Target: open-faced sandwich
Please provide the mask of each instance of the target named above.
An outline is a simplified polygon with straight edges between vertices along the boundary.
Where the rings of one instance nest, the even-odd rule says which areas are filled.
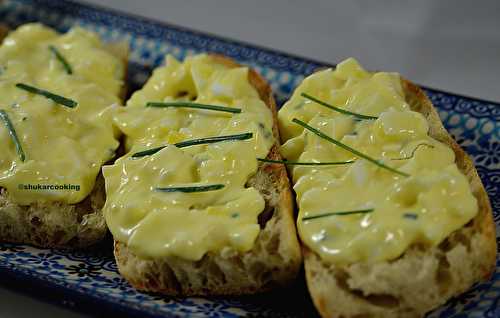
[[[495,266],[495,232],[489,200],[471,160],[444,129],[436,111],[421,89],[393,73],[368,73],[354,59],[348,59],[333,69],[322,70],[305,79],[279,113],[280,132],[284,142],[281,151],[292,174],[299,212],[297,223],[300,238],[303,244],[307,284],[314,303],[323,317],[418,317],[471,287],[473,283],[488,278]]]
[[[125,63],[128,47],[124,45],[109,46],[102,43],[96,34],[75,27],[64,35],[40,24],[26,24],[8,34],[0,47],[0,143],[1,147],[0,156],[0,240],[21,243],[27,243],[45,247],[78,247],[91,245],[102,239],[107,231],[102,211],[105,199],[104,183],[100,171],[103,164],[112,158],[119,144],[117,132],[113,127],[109,109],[121,103],[124,90]]]
[[[103,167],[106,186],[107,199],[104,209],[107,224],[115,239],[115,256],[120,273],[137,289],[173,295],[230,295],[254,293],[289,283],[295,278],[301,263],[301,255],[294,224],[291,191],[285,168],[281,166],[268,166],[258,160],[280,160],[276,108],[270,87],[257,73],[224,57],[208,55],[198,55],[186,58],[182,63],[168,55],[166,65],[155,70],[152,76],[140,91],[135,92],[125,107],[115,114],[114,121],[125,136],[126,154],[112,165]]]

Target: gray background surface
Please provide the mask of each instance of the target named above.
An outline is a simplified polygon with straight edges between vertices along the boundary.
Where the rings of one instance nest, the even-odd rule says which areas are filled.
[[[246,1],[224,0],[215,1],[149,0],[136,1],[104,0],[87,0],[89,2],[204,31],[332,63],[336,63],[349,56],[356,57],[366,68],[395,71],[420,84],[449,91],[500,102],[500,1],[454,1],[450,0],[434,1],[318,1]],[[80,317],[84,316],[5,289],[0,287],[0,317]]]

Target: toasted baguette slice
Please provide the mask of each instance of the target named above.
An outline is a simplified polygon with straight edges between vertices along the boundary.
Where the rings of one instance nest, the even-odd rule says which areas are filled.
[[[102,240],[107,233],[107,229],[102,211],[105,201],[105,194],[104,179],[101,173],[98,174],[93,190],[84,200],[76,204],[68,204],[60,202],[39,202],[26,206],[15,203],[10,197],[6,189],[0,187],[0,241],[29,244],[45,248],[59,247],[70,248],[78,248],[92,245]],[[128,58],[129,48],[128,42],[108,43],[106,49],[121,60],[125,66],[125,75]],[[0,43],[10,30],[4,26],[0,25]],[[125,99],[126,85],[124,85],[120,94],[121,102]]]
[[[172,295],[230,295],[249,294],[266,291],[274,287],[287,284],[295,278],[300,267],[302,259],[294,222],[292,197],[286,169],[282,166],[260,166],[256,174],[247,183],[259,190],[266,202],[265,210],[258,216],[261,230],[252,249],[245,253],[221,253],[209,252],[199,261],[189,261],[174,256],[151,259],[143,259],[139,257],[123,243],[115,242],[114,252],[119,271],[136,289]],[[277,127],[277,110],[270,86],[254,70],[249,71],[249,81],[255,88],[262,99],[272,112],[274,124],[273,131],[276,142],[270,151],[267,158],[277,160],[281,159],[278,149],[280,139]],[[213,63],[219,63],[231,67],[239,67],[237,63],[223,56],[212,55]]]
[[[337,266],[323,262],[318,255],[306,247],[303,247],[306,275],[308,288],[315,305],[322,317],[420,317],[438,306],[443,304],[450,298],[464,292],[475,282],[488,279],[495,267],[496,251],[495,228],[488,196],[475,169],[472,161],[446,131],[433,105],[421,89],[407,80],[401,80],[406,100],[414,111],[419,112],[425,116],[430,126],[430,136],[450,146],[455,152],[457,166],[469,180],[473,194],[478,202],[479,211],[476,217],[462,228],[454,232],[438,246],[430,248],[417,245],[413,245],[398,259],[373,265],[358,263],[347,266]]]

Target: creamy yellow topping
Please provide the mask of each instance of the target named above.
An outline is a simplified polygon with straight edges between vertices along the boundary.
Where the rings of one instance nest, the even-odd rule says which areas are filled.
[[[166,59],[166,66],[158,68],[142,89],[134,94],[125,107],[116,113],[114,121],[125,135],[128,154],[116,161],[115,165],[102,167],[106,183],[107,200],[104,209],[107,223],[115,239],[125,243],[141,257],[156,257],[172,255],[191,260],[199,260],[207,251],[219,251],[225,248],[241,251],[250,251],[259,232],[258,216],[264,209],[265,201],[257,189],[245,186],[249,177],[255,174],[258,164],[256,158],[265,157],[274,142],[272,132],[272,114],[248,80],[248,71],[246,67],[231,68],[215,63],[208,55],[199,55],[187,58],[182,64],[169,55]],[[185,108],[161,108],[145,107],[148,102],[166,102],[176,100],[215,105],[242,109],[241,113],[236,114],[209,110]],[[248,133],[253,133],[253,139],[232,141],[178,148],[172,144],[182,141],[209,137]],[[161,192],[154,189],[159,187],[201,186],[223,183],[224,189],[199,193]],[[164,145],[169,145],[155,154],[138,158],[130,157],[136,152]]]
[[[335,70],[330,69],[318,72],[306,78],[279,112],[279,124],[285,142],[281,149],[283,156],[289,160],[305,162],[322,162],[356,160],[353,164],[334,166],[291,166],[299,209],[298,228],[302,241],[325,260],[333,263],[374,262],[393,259],[399,256],[412,244],[437,245],[453,231],[463,226],[476,215],[478,208],[467,179],[457,168],[454,152],[446,145],[430,137],[428,121],[419,113],[412,111],[405,101],[399,75],[392,73],[367,73],[353,58],[338,64]],[[292,118],[298,118],[331,137],[391,167],[410,175],[406,177],[384,169],[341,148],[323,139],[292,122]],[[301,93],[306,93],[330,104],[363,115],[378,116],[377,120],[359,120],[334,111],[301,97]],[[358,210],[375,209],[370,213],[328,216],[306,220],[301,219],[326,213]]]
[[[4,40],[0,48],[0,108],[6,111],[17,133],[27,158],[23,163],[16,152],[15,146],[4,124],[0,122],[0,144],[2,148],[0,155],[0,187],[6,188],[11,198],[20,204],[28,204],[38,201],[57,201],[69,203],[77,203],[86,197],[92,189],[102,164],[112,158],[119,143],[115,137],[109,111],[111,106],[119,104],[119,95],[122,85],[121,79],[124,73],[124,67],[120,61],[105,50],[97,35],[77,27],[62,35],[39,24],[27,24],[10,33]],[[16,87],[16,83],[25,83],[71,99],[78,102],[77,108],[69,108],[58,104],[42,96],[31,93]],[[48,48],[53,45],[65,58],[74,70],[72,75],[67,74],[61,63]],[[22,186],[56,186],[73,185],[73,190],[55,189],[27,189]]]

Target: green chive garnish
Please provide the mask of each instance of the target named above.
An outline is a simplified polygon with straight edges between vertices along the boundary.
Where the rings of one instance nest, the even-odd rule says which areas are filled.
[[[24,162],[25,160],[25,154],[23,150],[15,129],[7,114],[4,110],[0,110],[0,117],[4,123],[5,127],[6,127],[11,138],[15,146],[17,152],[21,161]]]
[[[196,186],[174,187],[159,187],[155,188],[156,191],[165,192],[180,192],[184,193],[203,192],[219,190],[223,188],[224,188],[224,184],[214,184],[212,185]]]
[[[413,158],[417,149],[422,146],[425,146],[430,148],[434,148],[434,146],[429,144],[421,143],[414,148],[410,155],[410,156],[403,157],[399,158],[393,158],[390,160],[407,160]]]
[[[233,140],[244,140],[251,139],[253,135],[253,133],[245,133],[241,134],[229,135],[222,136],[210,137],[191,140],[180,142],[175,144],[176,147],[180,148],[194,145],[205,144],[215,143],[224,141]]]
[[[372,158],[367,155],[360,152],[338,141],[316,129],[310,126],[304,122],[295,118],[291,121],[298,124],[304,128],[312,132],[318,136],[346,150],[360,157],[377,165],[382,168],[400,175],[407,177],[411,176],[410,175],[390,167],[377,160]]]
[[[418,217],[418,215],[414,213],[406,213],[402,215],[404,216],[402,217],[409,219],[416,220]]]
[[[218,111],[224,112],[235,113],[241,113],[241,109],[237,108],[205,104],[196,103],[190,102],[148,102],[145,107],[156,107],[161,108],[174,107],[187,108],[202,109]]]
[[[53,54],[54,54],[57,59],[62,65],[64,68],[66,72],[66,73],[71,75],[73,73],[72,69],[70,65],[64,57],[57,49],[57,48],[51,45],[50,44],[49,49]]]
[[[343,114],[348,115],[354,116],[361,119],[373,120],[378,118],[379,117],[365,115],[356,113],[343,109],[336,107],[318,99],[310,95],[305,93],[301,93],[301,96],[314,102],[330,109]]]
[[[233,140],[246,140],[252,138],[253,134],[251,133],[244,133],[242,134],[229,135],[223,136],[211,137],[189,140],[185,141],[174,144],[176,147],[181,148],[195,145],[216,143],[219,142]],[[132,156],[134,158],[141,157],[149,155],[152,155],[165,148],[167,146],[162,146],[134,153]]]
[[[31,93],[40,95],[45,97],[53,101],[58,104],[71,108],[75,108],[78,104],[77,102],[59,95],[54,94],[45,90],[28,85],[21,83],[17,83],[16,86],[17,87],[21,89],[25,90]]]
[[[279,160],[274,160],[261,158],[257,158],[257,160],[262,162],[289,165],[313,166],[321,166],[334,165],[338,165],[351,164],[355,162],[354,160],[345,161],[331,162],[321,162],[317,163],[313,162],[299,162],[295,161]]]
[[[373,212],[375,210],[372,208],[370,209],[355,210],[347,211],[333,212],[315,215],[313,216],[303,217],[302,220],[303,221],[311,220],[325,217],[334,216],[340,216],[356,214],[364,214]]]
[[[159,147],[158,147],[142,151],[135,153],[130,157],[135,158],[151,155],[152,155],[156,153],[165,148],[167,147],[165,146],[161,146]]]

